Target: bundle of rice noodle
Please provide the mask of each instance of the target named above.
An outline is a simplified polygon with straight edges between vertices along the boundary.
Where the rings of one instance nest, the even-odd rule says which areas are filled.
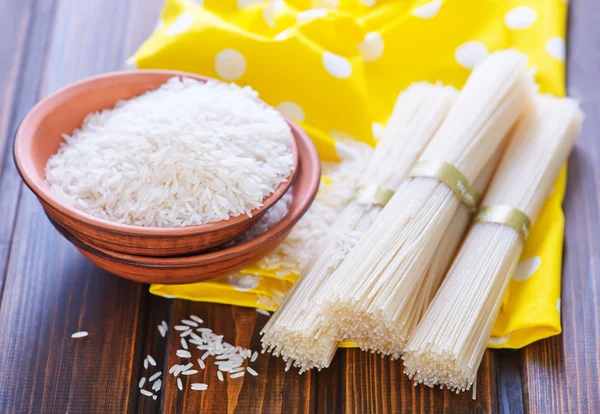
[[[483,206],[465,240],[442,285],[405,349],[405,371],[416,382],[431,386],[438,384],[459,392],[470,389],[473,383],[511,276],[515,270],[531,224],[536,218],[561,168],[571,150],[581,125],[582,115],[577,103],[569,99],[541,96],[536,98],[535,107],[524,115],[513,132],[511,141],[484,201]]]
[[[427,306],[430,295],[421,294],[424,286],[431,282],[428,269],[441,241],[462,203],[473,211],[477,205],[477,195],[471,186],[498,152],[506,135],[521,113],[531,104],[535,86],[532,79],[526,72],[526,57],[515,51],[509,50],[493,53],[474,69],[453,107],[406,180],[402,184],[355,247],[341,264],[323,288],[327,297],[324,304],[323,328],[335,332],[339,330],[343,336],[369,350],[399,357],[408,337],[409,330],[415,326],[416,316]]]
[[[451,220],[449,227],[441,238],[425,276],[425,282],[421,285],[417,294],[421,299],[417,308],[410,314],[406,324],[403,329],[407,338],[411,335],[433,299],[441,283],[457,252],[472,219],[472,210],[462,203]],[[473,188],[479,195],[484,192],[493,175],[504,152],[504,144],[484,169],[474,182]],[[389,347],[384,353],[397,356],[404,350],[397,343],[390,343]]]
[[[263,348],[299,367],[301,371],[315,367],[322,368],[328,364],[337,347],[338,339],[330,334],[320,339],[317,324],[319,315],[318,300],[319,289],[364,233],[404,178],[439,126],[456,98],[457,93],[454,88],[417,82],[401,93],[397,100],[385,133],[360,181],[356,196],[337,217],[324,240],[318,244],[306,269],[262,331]]]

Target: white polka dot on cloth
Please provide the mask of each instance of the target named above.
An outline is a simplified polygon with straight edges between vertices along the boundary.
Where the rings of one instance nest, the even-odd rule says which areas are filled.
[[[376,0],[358,0],[364,5],[370,7],[374,6],[376,2]]]
[[[528,6],[519,6],[507,12],[504,17],[505,25],[509,28],[515,30],[519,30],[527,28],[531,26],[535,22],[537,18],[537,14],[536,10]]]
[[[233,274],[228,277],[228,284],[238,291],[246,292],[259,286],[260,277],[259,276],[239,274]]]
[[[280,111],[285,115],[295,120],[302,122],[305,120],[305,114],[303,109],[297,104],[293,102],[286,101],[278,105],[277,108]]]
[[[323,52],[322,59],[323,64],[327,72],[331,75],[336,78],[343,79],[350,77],[352,73],[352,66],[350,62],[345,58],[336,54],[327,51]]]
[[[262,12],[263,18],[265,22],[268,26],[272,28],[276,26],[275,17],[275,8],[269,5],[268,3],[268,5],[264,7]]]
[[[263,3],[262,2],[262,0],[237,0],[237,7],[240,9],[257,4]]]
[[[271,0],[263,9],[262,13],[264,21],[268,26],[272,28],[276,26],[276,18],[277,14],[284,4],[284,0]]]
[[[293,31],[293,29],[289,28],[291,29],[286,29],[280,32],[274,36],[274,40],[280,41],[283,40],[287,39],[292,35]]]
[[[312,3],[311,7],[314,8],[326,7],[331,8],[335,8],[339,7],[340,3],[340,0],[313,0]]]
[[[319,18],[326,17],[328,13],[327,9],[319,8],[317,9],[310,9],[298,12],[296,15],[297,23],[305,23]]]
[[[490,337],[489,343],[496,346],[506,343],[510,339],[510,335],[503,335],[505,336],[497,337]]]
[[[215,60],[215,67],[219,76],[224,79],[230,81],[236,80],[244,74],[246,69],[246,61],[241,53],[233,49],[226,49],[218,53]]]
[[[541,264],[541,259],[539,256],[535,256],[520,263],[519,264],[514,272],[513,279],[517,281],[521,282],[527,279],[533,275],[537,271]]]
[[[486,58],[488,54],[488,50],[486,46],[482,43],[478,41],[470,41],[462,44],[456,49],[455,54],[455,58],[458,63],[462,66],[468,69],[471,69],[477,64]]]
[[[363,41],[358,46],[360,52],[364,60],[368,62],[374,61],[378,59],[382,56],[384,49],[384,44],[383,40],[381,36],[378,32],[371,32],[366,34],[365,35]]]
[[[564,61],[566,52],[565,51],[566,48],[564,39],[558,36],[550,39],[546,44],[546,51],[554,58],[560,61]]]
[[[372,124],[372,131],[373,137],[377,140],[378,140],[383,136],[384,128],[380,123],[374,122]]]
[[[181,33],[188,29],[193,23],[194,19],[193,15],[189,13],[181,13],[175,20],[165,31],[165,35],[169,36],[173,36]]]
[[[440,9],[442,4],[441,0],[434,0],[430,2],[416,8],[412,12],[414,16],[424,19],[430,19],[436,16]]]

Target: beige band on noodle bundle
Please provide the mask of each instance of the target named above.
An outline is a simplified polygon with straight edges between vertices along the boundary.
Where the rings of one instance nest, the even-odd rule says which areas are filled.
[[[530,219],[525,213],[518,209],[508,205],[491,205],[491,206],[482,207],[475,220],[476,223],[485,223],[485,222],[501,224],[509,226],[516,230],[524,243],[527,239],[530,231],[531,223]]]
[[[355,197],[351,200],[364,204],[368,204],[377,205],[384,207],[394,194],[394,191],[388,189],[378,185],[372,184],[360,186],[356,189]]]
[[[480,197],[478,193],[470,186],[467,180],[459,170],[447,162],[439,161],[422,161],[415,164],[409,175],[411,178],[424,177],[435,178],[450,188],[458,197],[462,203],[468,207],[471,211],[475,211]]]

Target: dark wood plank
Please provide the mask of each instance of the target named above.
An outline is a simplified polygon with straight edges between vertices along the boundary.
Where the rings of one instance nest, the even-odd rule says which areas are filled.
[[[299,376],[293,369],[285,373],[285,363],[280,359],[263,353],[251,366],[260,374],[256,377],[247,374],[243,377],[220,382],[217,377],[217,371],[213,357],[209,357],[206,369],[183,380],[184,390],[179,391],[174,377],[170,375],[167,383],[164,412],[195,412],[218,413],[311,413],[315,411],[315,373],[311,372]],[[222,305],[175,300],[171,322],[176,323],[194,313],[204,320],[204,326],[210,328],[217,334],[224,335],[224,341],[260,352],[260,330],[267,319],[253,309]],[[177,350],[181,348],[179,333],[170,331],[169,367],[176,363],[185,363],[175,355]],[[194,382],[208,383],[209,390],[204,392],[192,391],[189,385]],[[194,349],[192,353],[195,369],[198,369],[196,359],[202,355],[202,351]]]
[[[498,405],[500,413],[513,414],[524,413],[523,390],[521,367],[522,351],[518,350],[495,350],[497,371]]]
[[[156,316],[146,311],[160,310],[154,299],[148,297],[147,287],[120,279],[101,271],[86,260],[51,227],[34,196],[28,191],[21,191],[20,179],[4,174],[2,178],[3,203],[6,195],[18,209],[14,235],[10,243],[10,254],[0,310],[0,350],[0,412],[125,412],[135,410],[138,396],[137,383],[143,358],[149,350],[146,340],[152,345],[154,341],[148,327],[155,324]],[[139,19],[127,20],[133,3],[117,0],[98,2],[62,1],[58,3],[54,14],[47,12],[49,2],[39,0],[32,8],[31,28],[20,82],[26,89],[17,108],[23,114],[38,97],[39,75],[43,73],[42,96],[66,84],[88,75],[120,68],[136,42],[143,37]],[[90,338],[75,340],[70,338],[71,333],[80,330],[90,331]],[[0,209],[5,220],[10,221],[12,209]],[[46,58],[38,49],[50,39]],[[53,31],[47,30],[53,22]],[[160,348],[151,351],[160,354]],[[158,410],[160,401],[154,403]],[[153,20],[146,27],[154,26]]]
[[[32,0],[28,2],[24,1],[11,3],[5,8],[0,16],[0,34],[3,40],[0,44],[0,78],[0,159],[0,163],[4,161],[2,156],[6,150],[6,142],[9,136],[7,132],[11,121],[13,110],[13,105],[16,95],[15,91],[18,83],[19,74],[19,70],[28,36],[28,31],[30,27],[30,13]]]
[[[47,226],[36,220],[28,220],[37,214],[37,202],[30,193],[26,193],[17,225],[22,230],[16,234],[13,246],[19,253],[11,256],[3,303],[0,313],[0,322],[3,332],[0,342],[2,349],[0,368],[0,412],[34,412],[41,410],[48,412],[93,412],[97,409],[121,412],[128,407],[129,379],[133,370],[134,335],[139,307],[140,290],[131,283],[103,273],[78,254],[54,232],[47,231]],[[70,338],[70,334],[80,330],[89,330],[90,338],[75,340]],[[57,247],[51,256],[45,254],[51,244]]]
[[[142,377],[146,377],[146,384],[144,388],[151,392],[151,386],[148,380],[154,373],[162,371],[161,380],[164,385],[168,369],[168,361],[167,357],[171,335],[162,338],[157,327],[162,321],[168,322],[169,330],[172,330],[170,319],[172,301],[156,296],[147,294],[147,285],[142,287],[144,293],[141,298],[140,312],[137,316],[138,320],[136,336],[135,359],[137,366],[137,370],[132,372],[133,376],[130,382],[130,398],[136,411],[140,413],[147,413],[160,412],[164,399],[165,387],[157,395],[157,400],[140,394],[137,384]],[[143,360],[148,354],[156,361],[157,366],[153,367],[149,364],[147,370],[143,364]]]
[[[570,159],[568,184],[564,206],[566,219],[562,291],[562,335],[533,344],[524,350],[524,392],[525,404],[529,411],[536,413],[600,412],[600,175],[600,141],[597,134],[600,129],[600,24],[600,3],[594,0],[575,0],[570,3],[570,18],[568,44],[568,93],[581,101],[586,117],[582,134]]]
[[[347,353],[358,352],[357,350],[338,349],[335,356],[330,365],[327,369],[315,373],[317,386],[316,393],[316,400],[317,407],[316,411],[319,413],[344,413],[350,411],[346,405],[346,382],[345,380],[347,373],[346,367]]]
[[[378,355],[363,352],[357,349],[338,350],[330,368],[317,373],[318,401],[318,412],[331,413],[390,413],[405,412],[418,413],[441,412],[465,412],[494,413],[498,411],[496,403],[495,370],[493,355],[490,351],[485,354],[478,377],[477,390],[477,399],[473,401],[471,393],[454,394],[446,390],[434,389],[423,386],[415,387],[404,373],[401,361],[391,361]]]
[[[47,39],[50,32],[54,7],[54,0],[39,0],[35,1],[10,2],[8,7],[4,7],[0,16],[0,36],[2,40],[0,48],[0,117],[0,215],[2,219],[0,223],[0,301],[13,231],[18,199],[20,194],[21,183],[12,159],[12,144],[14,135],[20,121],[32,105],[36,102],[40,86],[44,59],[47,47]]]

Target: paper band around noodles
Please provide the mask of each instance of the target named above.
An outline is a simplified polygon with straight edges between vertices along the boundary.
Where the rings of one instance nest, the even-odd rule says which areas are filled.
[[[530,231],[531,223],[530,219],[525,213],[518,209],[507,205],[491,205],[491,206],[482,207],[475,220],[478,223],[483,223],[485,222],[503,224],[511,227],[517,231],[523,242],[527,240]]]
[[[439,161],[423,161],[415,164],[410,173],[410,177],[424,177],[435,178],[450,188],[458,197],[462,203],[468,207],[471,211],[475,211],[480,197],[475,190],[471,188],[467,180],[459,170],[447,162]]]
[[[384,207],[394,194],[394,191],[388,189],[378,185],[371,184],[369,185],[359,186],[356,191],[353,201],[356,201],[363,204],[367,204],[378,205]]]

